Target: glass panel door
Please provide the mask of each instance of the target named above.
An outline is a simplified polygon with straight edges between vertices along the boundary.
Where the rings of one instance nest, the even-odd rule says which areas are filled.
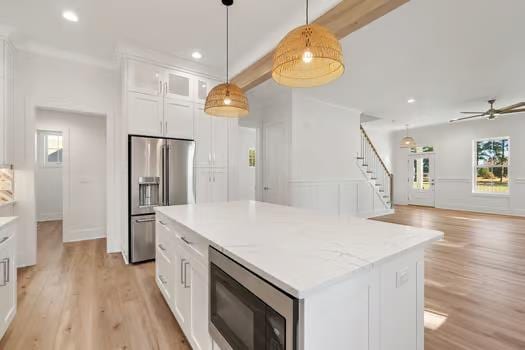
[[[410,204],[428,206],[434,206],[434,192],[435,188],[434,171],[434,154],[419,154],[417,155],[409,155],[408,167],[409,175],[409,184],[408,203]]]
[[[169,71],[167,77],[166,96],[180,98],[188,100],[192,100],[193,94],[192,90],[193,88],[193,84],[192,77],[189,75],[181,72],[173,71]]]

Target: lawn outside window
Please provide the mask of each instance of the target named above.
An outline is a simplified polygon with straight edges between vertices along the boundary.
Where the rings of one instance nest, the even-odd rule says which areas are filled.
[[[474,141],[473,168],[473,193],[484,194],[509,194],[510,139],[509,136],[477,140]]]

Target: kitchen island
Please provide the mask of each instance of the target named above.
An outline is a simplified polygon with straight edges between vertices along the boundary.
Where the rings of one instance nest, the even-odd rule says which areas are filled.
[[[209,312],[210,268],[209,257],[210,247],[295,301],[298,308],[292,330],[296,340],[293,346],[299,350],[336,349],[423,349],[424,275],[424,247],[444,236],[441,232],[355,218],[342,218],[320,214],[308,210],[250,201],[161,207],[157,208],[157,284],[194,349],[211,349],[213,345],[208,330]]]

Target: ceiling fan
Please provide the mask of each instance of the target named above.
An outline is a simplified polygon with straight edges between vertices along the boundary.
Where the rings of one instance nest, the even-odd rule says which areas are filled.
[[[462,117],[450,120],[451,123],[459,121],[467,120],[484,117],[489,120],[493,120],[501,115],[512,114],[512,113],[525,112],[525,102],[521,102],[502,108],[498,109],[494,108],[495,99],[487,101],[490,105],[490,109],[484,112],[460,112],[466,114],[475,114],[468,116]]]

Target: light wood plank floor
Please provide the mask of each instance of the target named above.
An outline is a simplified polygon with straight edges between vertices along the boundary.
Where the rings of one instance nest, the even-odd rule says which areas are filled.
[[[51,349],[55,350],[70,349],[136,349],[140,350],[159,349],[189,350],[185,338],[154,283],[154,267],[152,263],[133,266],[125,266],[119,254],[105,254],[105,240],[61,244],[61,222],[47,222],[39,225],[39,265],[19,270],[19,304],[17,316],[0,344],[1,350]],[[510,217],[416,207],[399,206],[395,214],[375,219],[383,221],[441,230],[445,232],[445,241],[437,243],[426,252],[426,308],[447,317],[445,321],[437,330],[426,329],[425,350],[511,350],[525,349],[525,219]]]
[[[420,207],[398,206],[395,214],[378,218],[377,220],[439,230],[445,232],[445,241],[436,243],[426,251],[426,259],[425,308],[434,312],[446,316],[446,321],[436,330],[425,329],[425,350],[525,350],[525,219],[514,217],[445,210]]]
[[[190,349],[177,323],[163,299],[154,281],[154,263],[126,267],[120,254],[105,254],[106,241],[102,239],[75,243],[62,244],[61,221],[42,223],[38,225],[38,265],[18,270],[18,310],[15,319],[0,343],[0,350],[28,350],[32,349],[51,350],[96,350],[111,349],[142,350],[157,349],[186,350]]]

